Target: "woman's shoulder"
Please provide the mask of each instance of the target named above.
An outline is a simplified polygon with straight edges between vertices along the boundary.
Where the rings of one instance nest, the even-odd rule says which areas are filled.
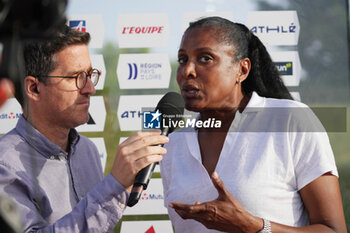
[[[309,108],[307,105],[301,102],[294,100],[287,99],[283,99],[269,98],[265,97],[266,102],[265,100],[266,107],[283,107],[287,108],[291,107],[304,108]]]
[[[288,122],[293,129],[288,129],[295,132],[324,132],[325,130],[322,124],[311,108],[307,105],[301,102],[293,100],[286,99],[282,99],[266,98],[266,106],[270,112],[273,112],[276,117],[279,118],[282,116],[285,120],[288,120]]]
[[[305,104],[295,100],[285,99],[279,99],[275,98],[265,97],[259,95],[255,92],[253,92],[251,96],[250,100],[247,106],[248,112],[250,108],[251,109],[258,109],[262,108],[266,109],[271,108],[310,108]]]

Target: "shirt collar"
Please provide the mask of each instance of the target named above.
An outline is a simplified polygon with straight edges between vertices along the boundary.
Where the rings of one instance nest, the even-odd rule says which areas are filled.
[[[265,105],[266,100],[265,98],[260,96],[254,91],[252,94],[250,99],[247,105],[243,111],[243,113],[256,112],[262,111]]]
[[[18,121],[16,126],[16,130],[21,137],[37,151],[47,158],[52,158],[53,155],[56,159],[60,156],[66,156],[69,154],[63,150],[57,145],[52,142],[36,129],[21,115]],[[75,129],[71,129],[69,135],[71,146],[71,151],[77,143],[79,139],[79,135]]]

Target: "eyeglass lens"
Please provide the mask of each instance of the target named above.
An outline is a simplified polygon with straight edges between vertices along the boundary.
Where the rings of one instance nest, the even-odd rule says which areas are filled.
[[[87,78],[88,74],[85,72],[80,72],[77,79],[77,87],[80,89],[84,88],[86,84],[87,80]],[[96,86],[98,82],[99,78],[99,71],[94,69],[94,70],[91,71],[91,75],[89,75],[94,86]]]

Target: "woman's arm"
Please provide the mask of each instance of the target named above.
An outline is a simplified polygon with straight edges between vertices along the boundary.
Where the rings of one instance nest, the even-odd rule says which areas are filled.
[[[300,190],[301,196],[308,213],[310,222],[310,225],[302,228],[286,229],[286,226],[274,223],[272,225],[272,232],[282,232],[280,233],[289,232],[328,232],[345,233],[347,232],[339,184],[337,177],[328,173],[327,173],[313,181]]]
[[[337,177],[329,174],[325,174],[310,183],[300,190],[300,193],[309,215],[310,225],[298,228],[271,222],[272,233],[316,233],[347,233],[339,186]],[[212,180],[214,185],[218,191],[219,195],[217,199],[209,202],[201,203],[197,203],[193,205],[189,205],[180,203],[171,203],[170,205],[183,219],[193,219],[198,221],[210,229],[216,229],[221,231],[241,233],[244,232],[255,233],[263,228],[263,221],[261,218],[254,216],[247,212],[239,202],[227,191],[218,175],[214,172],[212,176]]]

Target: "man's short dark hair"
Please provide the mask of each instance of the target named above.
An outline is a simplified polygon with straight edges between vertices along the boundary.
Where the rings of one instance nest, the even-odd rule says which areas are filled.
[[[39,81],[46,83],[46,76],[56,68],[58,64],[56,62],[53,56],[58,52],[64,49],[69,46],[74,45],[85,44],[87,45],[90,41],[90,34],[86,32],[83,32],[72,29],[68,26],[64,26],[64,28],[56,33],[56,34],[52,39],[42,40],[29,41],[25,43],[23,51],[24,51],[25,71],[25,76],[32,76],[37,77]],[[23,107],[23,100],[20,100],[17,97],[17,99]]]

